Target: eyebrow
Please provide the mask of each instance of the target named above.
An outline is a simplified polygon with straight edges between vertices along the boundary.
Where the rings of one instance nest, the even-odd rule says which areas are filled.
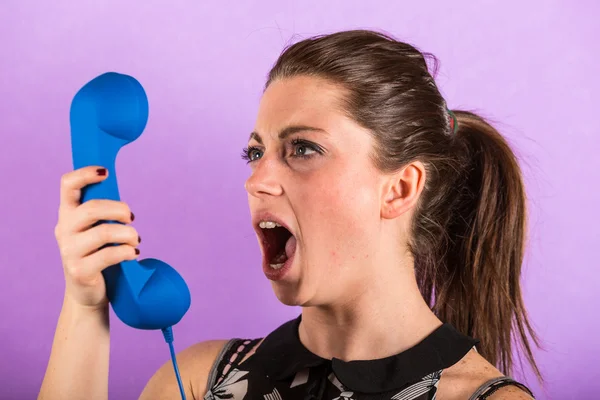
[[[289,136],[301,132],[310,131],[319,132],[327,134],[327,132],[320,128],[313,127],[302,125],[295,125],[293,126],[289,126],[283,129],[279,132],[278,137],[281,140],[283,140]],[[258,143],[262,145],[263,143],[262,139],[259,133],[254,130],[250,135],[249,140],[255,139]]]

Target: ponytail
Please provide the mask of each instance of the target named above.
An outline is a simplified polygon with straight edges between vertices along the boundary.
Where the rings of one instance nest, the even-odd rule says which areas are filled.
[[[540,380],[541,375],[533,356],[529,339],[539,346],[536,335],[528,319],[521,292],[520,279],[526,233],[526,195],[519,165],[507,142],[492,126],[479,116],[465,111],[454,111],[457,127],[454,140],[458,142],[458,150],[464,158],[460,164],[467,167],[461,171],[462,177],[457,181],[459,198],[447,221],[447,246],[445,252],[436,252],[441,259],[436,261],[445,267],[437,271],[431,283],[435,296],[434,310],[443,321],[453,324],[460,332],[480,339],[479,353],[506,374],[510,374],[513,366],[513,341],[519,345]]]

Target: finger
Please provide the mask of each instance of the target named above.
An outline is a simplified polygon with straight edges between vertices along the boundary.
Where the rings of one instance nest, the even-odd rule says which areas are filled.
[[[97,251],[103,247],[110,244],[127,244],[133,247],[137,247],[140,243],[141,239],[137,231],[134,227],[126,225],[107,223],[103,223],[86,231],[73,235],[69,244],[65,245],[64,254],[71,259],[83,258]]]
[[[60,194],[60,202],[61,208],[68,209],[72,209],[80,205],[81,189],[88,185],[102,181],[108,176],[108,170],[100,166],[88,166],[66,173],[61,177]]]
[[[91,254],[83,259],[84,260],[83,264],[91,271],[99,272],[110,266],[126,260],[133,260],[139,255],[139,249],[124,243],[123,245],[112,246],[106,247]]]
[[[88,281],[93,279],[105,269],[112,265],[114,265],[127,260],[134,260],[139,253],[139,250],[129,245],[124,244],[122,245],[106,247],[84,258],[81,263],[78,263],[78,267],[74,268],[68,272],[76,280],[80,282]]]
[[[69,227],[66,229],[70,232],[81,232],[88,229],[99,221],[117,221],[127,225],[133,221],[134,216],[129,207],[126,203],[119,201],[100,199],[86,201],[69,214]]]

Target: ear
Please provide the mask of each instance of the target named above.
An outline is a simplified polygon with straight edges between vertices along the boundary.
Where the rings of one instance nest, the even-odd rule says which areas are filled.
[[[426,169],[422,162],[418,161],[414,161],[404,167],[399,171],[389,175],[383,197],[381,214],[383,218],[389,219],[393,219],[403,214],[413,208],[416,204],[424,187],[426,175]]]

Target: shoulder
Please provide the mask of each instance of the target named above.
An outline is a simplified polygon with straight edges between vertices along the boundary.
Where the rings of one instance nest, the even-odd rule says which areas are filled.
[[[206,387],[208,376],[213,365],[219,355],[229,340],[211,340],[197,343],[177,353],[177,362],[182,381],[184,385],[186,393],[186,398],[193,399],[201,399],[206,391]],[[172,362],[169,358],[154,374],[148,382],[138,400],[163,399],[181,399],[178,385]]]
[[[486,400],[532,400],[533,398],[527,393],[519,388],[515,386],[506,386],[499,389],[488,397]]]
[[[500,371],[473,349],[457,363],[444,371],[440,380],[438,387],[437,400],[459,400],[470,399],[473,394],[483,385],[493,379],[505,376]],[[500,388],[488,397],[485,400],[530,400],[533,398],[524,391],[516,386],[505,386]]]

